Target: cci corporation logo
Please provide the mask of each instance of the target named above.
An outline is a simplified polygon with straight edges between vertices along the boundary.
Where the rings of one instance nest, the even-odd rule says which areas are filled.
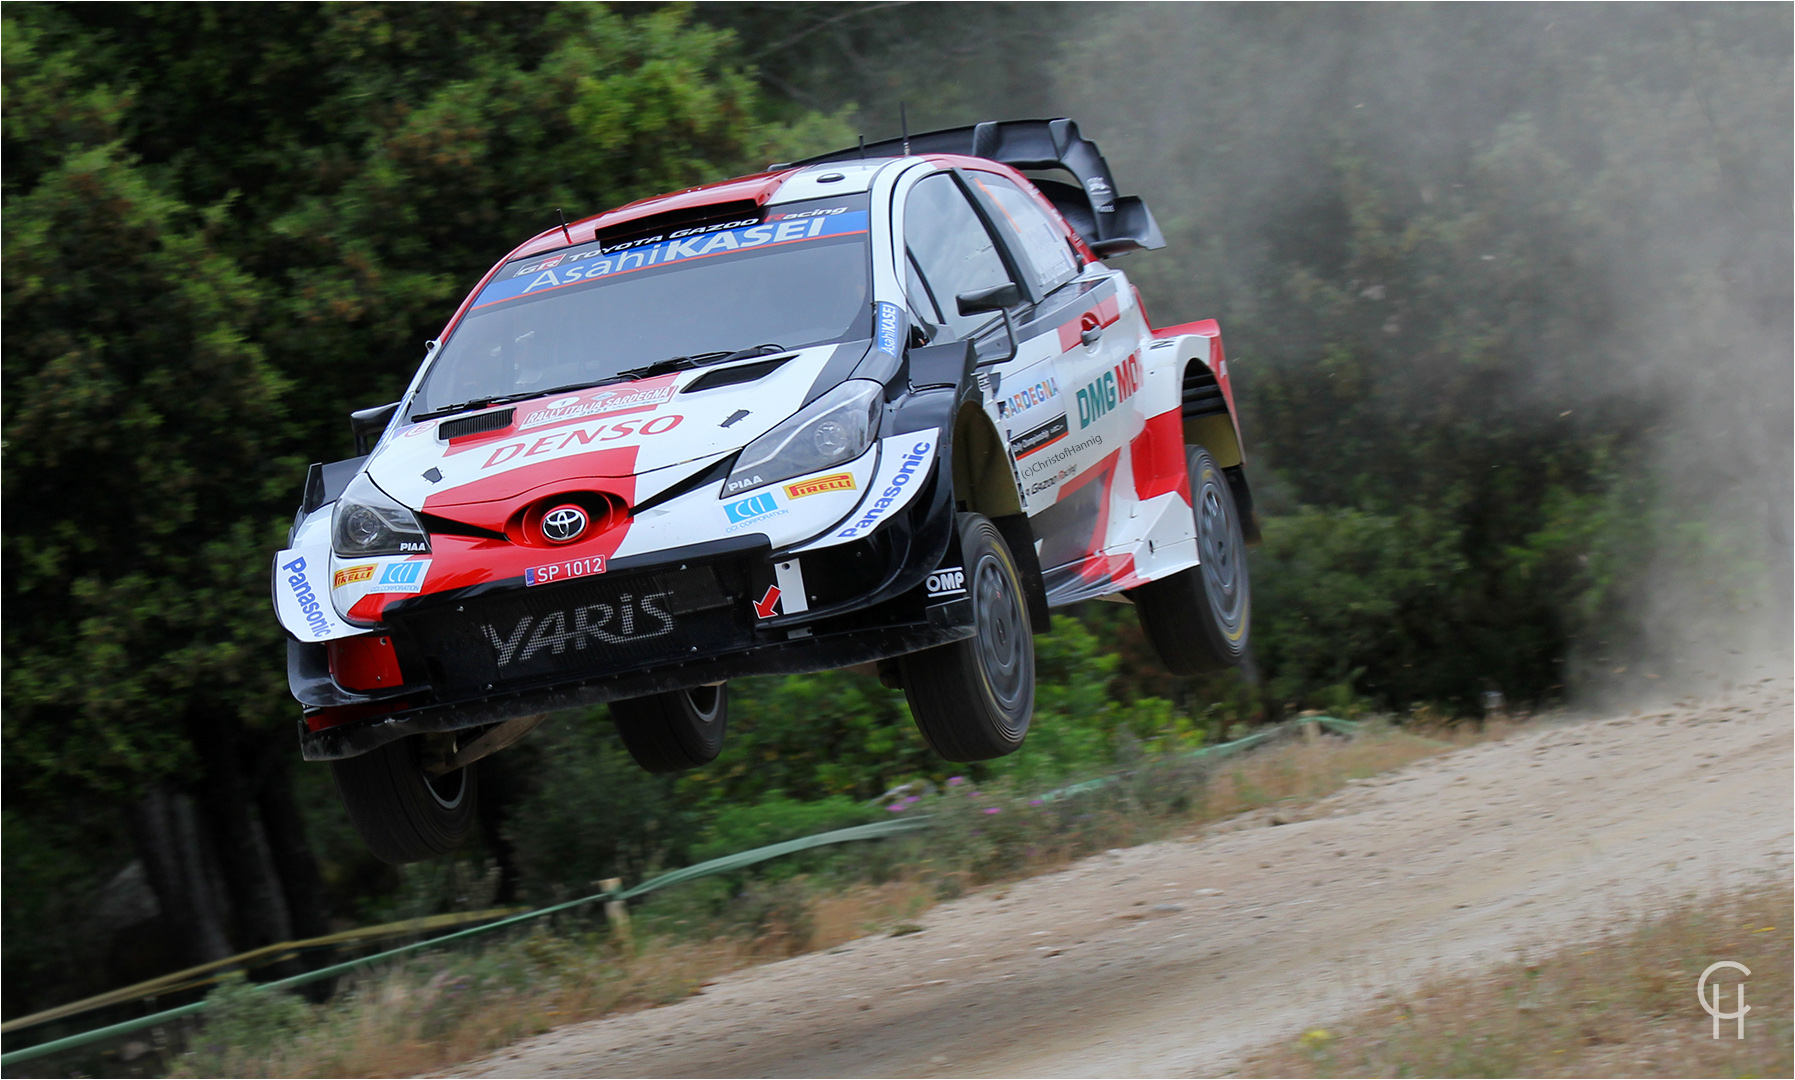
[[[1712,1038],[1720,1039],[1720,1020],[1736,1020],[1736,1038],[1742,1040],[1744,1036],[1744,1017],[1752,1008],[1744,1002],[1744,981],[1740,982],[1737,988],[1736,1009],[1730,1012],[1721,1011],[1722,989],[1717,980],[1713,988],[1712,1003],[1707,993],[1707,981],[1718,969],[1727,968],[1736,970],[1744,976],[1750,976],[1750,970],[1742,964],[1732,961],[1719,961],[1706,968],[1698,981],[1698,999],[1704,1011],[1711,1014],[1713,1027]]]

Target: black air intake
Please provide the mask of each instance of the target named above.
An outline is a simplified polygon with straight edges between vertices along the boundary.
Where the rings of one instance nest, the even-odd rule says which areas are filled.
[[[508,427],[512,424],[515,413],[514,407],[498,410],[446,421],[440,424],[437,433],[440,438],[446,439],[498,430]]]
[[[719,387],[755,381],[768,375],[795,357],[796,353],[758,362],[711,370],[695,379],[684,387],[681,393],[691,393]]]
[[[1182,417],[1192,419],[1214,415],[1225,415],[1227,411],[1225,399],[1213,373],[1199,361],[1191,364],[1184,378],[1182,389]]]

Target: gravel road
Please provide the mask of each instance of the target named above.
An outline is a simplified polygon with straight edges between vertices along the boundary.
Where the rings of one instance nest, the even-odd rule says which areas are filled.
[[[920,934],[874,938],[737,973],[674,1005],[559,1029],[469,1066],[466,1076],[653,1076],[1206,1075],[1226,1071],[1239,1054],[1350,1010],[1382,989],[1409,986],[1425,974],[1481,967],[1520,948],[1546,948],[1662,902],[1734,883],[1790,879],[1795,794],[1795,729],[1788,683],[1771,683],[1715,702],[1541,728],[1453,753],[1349,787],[1278,826],[1263,812],[1224,822],[1191,839],[1107,852],[1055,873],[932,908]]]

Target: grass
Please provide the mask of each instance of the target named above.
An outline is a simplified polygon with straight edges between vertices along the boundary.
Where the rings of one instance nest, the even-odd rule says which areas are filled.
[[[951,787],[904,810],[934,814],[938,827],[918,836],[821,850],[767,864],[753,873],[705,879],[654,896],[632,914],[633,941],[620,941],[599,923],[558,917],[511,937],[422,955],[360,977],[322,1006],[241,986],[226,987],[184,1055],[172,1060],[176,1076],[396,1076],[443,1070],[564,1024],[680,1000],[730,971],[875,934],[913,932],[916,918],[936,901],[1057,868],[1092,852],[1191,833],[1220,819],[1254,809],[1299,816],[1305,803],[1360,779],[1503,732],[1436,731],[1427,736],[1372,723],[1356,738],[1294,739],[1221,760],[1170,758],[1141,761],[1114,783],[1070,797],[1051,799],[1000,788]]]
[[[1249,1057],[1237,1071],[1243,1075],[1372,1077],[1377,1076],[1788,1076],[1795,1072],[1791,1023],[1795,902],[1786,883],[1709,899],[1684,901],[1666,912],[1634,920],[1607,934],[1536,960],[1524,958],[1475,975],[1432,981],[1411,994],[1387,997],[1358,1014],[1287,1038]],[[1719,1040],[1694,994],[1702,971],[1717,960],[1734,960],[1748,966],[1746,1037],[1739,1041],[1733,1021],[1721,1021]],[[1738,974],[1722,970],[1722,1011],[1735,1011]]]

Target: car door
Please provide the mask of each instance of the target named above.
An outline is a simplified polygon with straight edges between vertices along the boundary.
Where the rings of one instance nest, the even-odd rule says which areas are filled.
[[[1125,279],[1097,264],[1081,268],[1064,231],[1033,197],[1008,178],[994,173],[968,173],[1028,263],[1027,271],[1040,298],[1022,335],[1046,361],[1021,390],[1046,382],[1057,386],[1057,416],[1011,434],[1011,444],[1037,536],[1043,539],[1040,556],[1044,570],[1075,565],[1104,551],[1127,526],[1127,513],[1116,513],[1112,503],[1129,494],[1115,483],[1126,457],[1117,452],[1141,430],[1133,395],[1139,387],[1141,366],[1124,299]]]
[[[1065,428],[1052,366],[1052,347],[1047,341],[1014,339],[998,314],[958,315],[956,296],[1006,283],[1016,283],[1025,298],[1010,311],[1014,321],[1026,322],[1036,295],[1029,290],[1031,270],[1018,256],[1014,242],[998,243],[990,207],[979,206],[959,175],[943,171],[923,178],[911,188],[906,198],[903,229],[907,289],[912,310],[932,325],[931,341],[972,339],[981,362],[977,375],[985,406],[1000,433],[1012,444],[1025,432],[1058,419],[1061,432]],[[1010,480],[1022,489],[1025,510],[1051,503],[1051,484],[1038,485],[1032,500],[1027,485],[1014,472],[1014,446],[1005,462],[1011,467]],[[1032,437],[1036,440],[1053,437],[1043,430]]]

